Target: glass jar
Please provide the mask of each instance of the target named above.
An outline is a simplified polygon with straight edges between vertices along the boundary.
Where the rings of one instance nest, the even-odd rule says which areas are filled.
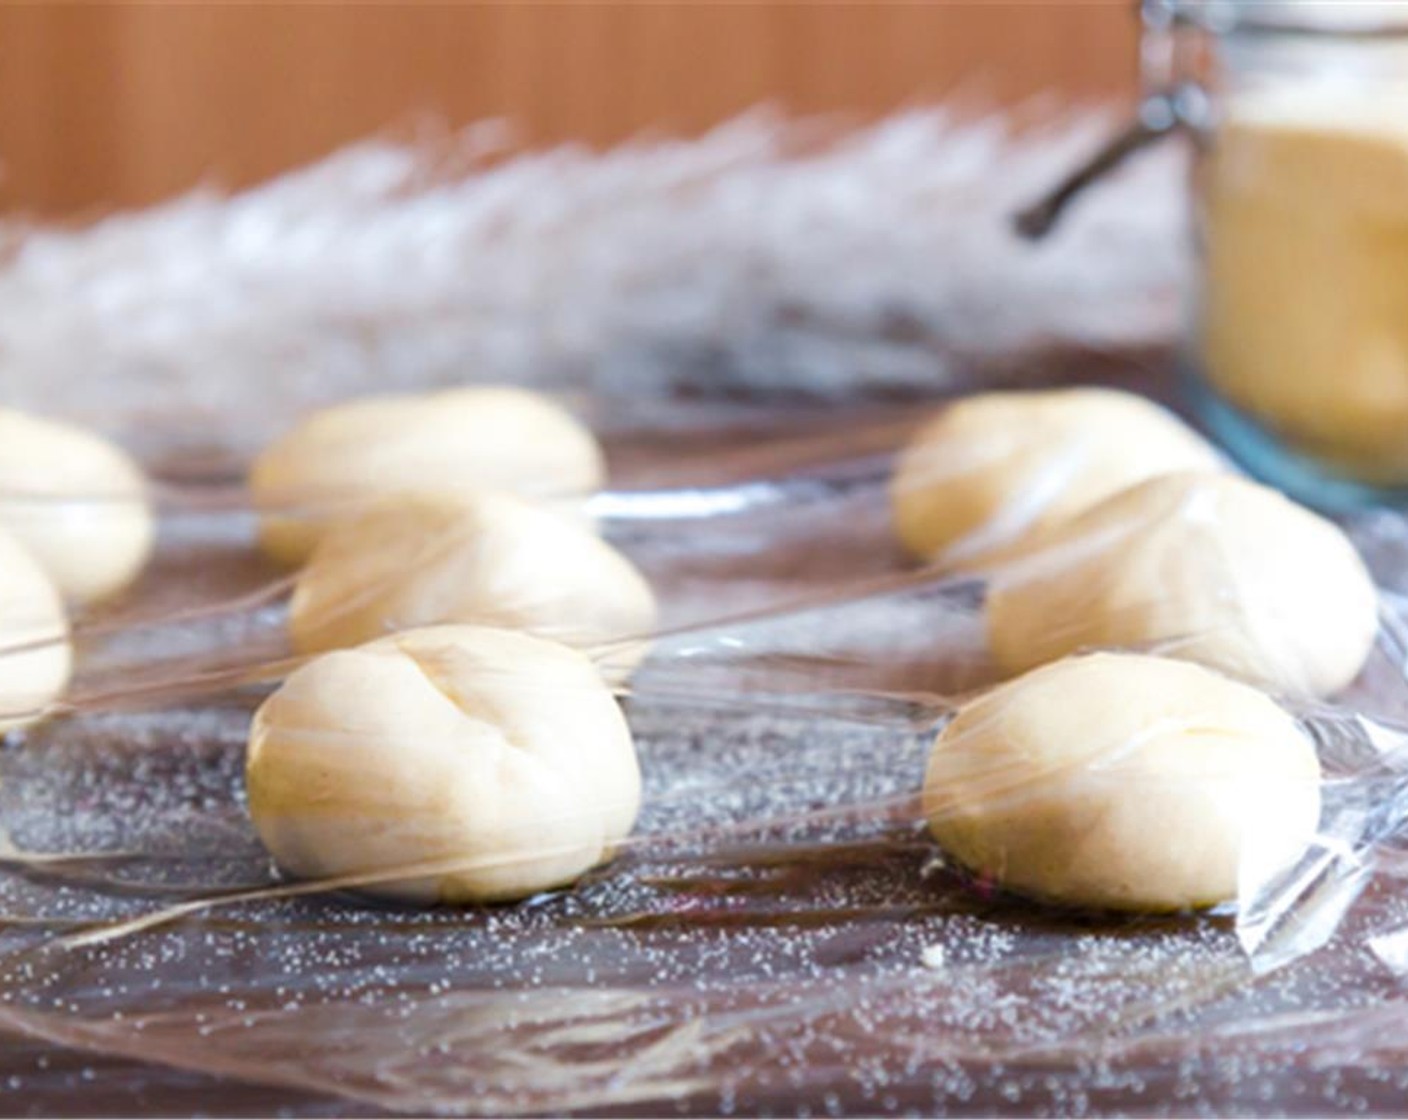
[[[1382,503],[1408,504],[1408,2],[1159,0],[1143,4],[1146,95],[1137,125],[1024,220],[1029,233],[1048,226],[1067,199],[1112,163],[1152,138],[1180,129],[1194,138],[1192,194],[1197,264],[1181,361],[1197,408],[1205,424],[1249,470],[1310,503],[1335,510]]]

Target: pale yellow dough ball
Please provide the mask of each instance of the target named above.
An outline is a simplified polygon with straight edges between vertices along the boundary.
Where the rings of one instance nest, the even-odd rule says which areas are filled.
[[[1062,522],[1107,496],[1152,476],[1187,469],[1217,470],[1222,463],[1212,447],[1171,413],[1143,397],[1116,390],[1088,387],[1042,391],[989,393],[963,398],[943,410],[917,432],[898,458],[889,491],[894,524],[902,545],[917,559],[963,565],[992,562],[1022,542],[1029,534]]]
[[[383,396],[350,401],[315,413],[265,450],[254,462],[249,481],[254,502],[261,512],[261,544],[274,560],[293,567],[307,559],[328,523],[364,509],[372,500],[391,494],[442,492],[488,487],[546,499],[585,496],[601,486],[605,478],[604,454],[591,432],[559,405],[538,393],[507,387],[471,387],[417,395]]]
[[[618,704],[588,659],[573,650],[529,635],[485,628],[450,626],[406,632],[358,648],[325,654],[294,672],[254,715],[247,762],[248,806],[257,831],[276,863],[291,876],[314,879],[387,873],[387,880],[358,887],[368,893],[418,902],[484,902],[517,899],[573,882],[589,869],[611,858],[634,822],[640,803],[640,779],[632,737]]]
[[[60,697],[68,682],[73,664],[68,622],[63,601],[51,578],[12,535],[0,528],[0,733],[37,721],[45,707]]]
[[[79,427],[0,408],[0,526],[14,535],[44,568],[67,600],[83,603],[104,599],[127,587],[139,575],[150,554],[155,533],[145,474],[130,456],[110,442]]]
[[[1056,661],[965,705],[938,736],[928,764],[923,800],[930,832],[959,863],[1016,893],[1067,906],[1154,912],[1206,907],[1235,899],[1295,861],[1314,836],[1320,813],[1319,767],[1312,743],[1291,716],[1258,691],[1186,662],[1128,654],[1099,654]]]
[[[646,636],[655,626],[657,609],[649,584],[629,561],[602,539],[558,515],[503,493],[484,492],[385,499],[362,515],[331,526],[298,577],[291,603],[290,632],[296,650],[310,652],[355,645],[393,631],[440,623],[467,623],[523,630],[576,647],[589,647],[620,639]]]
[[[1042,537],[1020,561],[992,576],[986,607],[988,637],[997,662],[1009,672],[1019,672],[1080,649],[1160,645],[1160,652],[1199,662],[1286,694],[1328,695],[1351,683],[1365,663],[1376,639],[1377,589],[1353,545],[1338,527],[1269,489],[1233,475],[1192,473],[1155,478],[1118,494]]]

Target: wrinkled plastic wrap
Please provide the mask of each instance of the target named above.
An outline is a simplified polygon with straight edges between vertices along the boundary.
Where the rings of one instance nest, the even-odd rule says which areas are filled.
[[[644,773],[641,816],[619,854],[573,887],[487,908],[403,908],[359,896],[364,881],[300,882],[281,878],[255,835],[244,803],[243,768],[251,713],[300,660],[287,641],[288,601],[299,575],[273,570],[254,549],[255,518],[236,481],[157,483],[160,545],[144,579],[124,600],[78,618],[79,674],[52,719],[11,735],[0,757],[0,992],[0,1026],[54,1043],[239,1079],[329,1093],[372,1109],[491,1114],[586,1111],[824,1114],[962,1111],[1352,1110],[1393,1100],[1408,1088],[1402,1029],[1408,914],[1402,827],[1408,808],[1408,608],[1392,589],[1382,592],[1380,632],[1369,662],[1350,689],[1329,700],[1281,698],[1315,744],[1323,772],[1318,835],[1297,861],[1247,884],[1236,903],[1205,912],[1142,917],[1064,910],[1009,895],[947,859],[925,830],[919,795],[932,742],[959,704],[999,682],[983,628],[984,599],[997,568],[957,573],[904,561],[892,537],[886,491],[893,455],[918,416],[789,435],[782,416],[773,438],[694,457],[618,444],[611,490],[572,497],[651,582],[660,604],[659,630],[588,649],[604,667],[649,645],[635,673],[616,680]],[[1378,574],[1390,585],[1408,550],[1402,519],[1383,514],[1350,528]]]

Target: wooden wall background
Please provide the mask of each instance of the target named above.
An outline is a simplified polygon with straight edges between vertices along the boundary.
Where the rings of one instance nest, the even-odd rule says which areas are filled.
[[[42,4],[4,3],[0,10],[0,207],[66,216],[156,200],[205,180],[240,186],[302,162],[374,130],[406,124],[427,110],[456,124],[492,115],[513,118],[533,142],[577,139],[604,145],[649,128],[691,134],[764,99],[800,112],[839,110],[869,115],[960,89],[971,99],[1010,103],[1048,89],[1076,99],[1128,94],[1134,85],[1136,28],[1131,0],[938,0],[908,3],[582,2],[552,3],[164,3]]]

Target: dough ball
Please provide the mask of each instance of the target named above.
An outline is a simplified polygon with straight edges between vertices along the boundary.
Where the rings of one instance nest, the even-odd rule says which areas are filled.
[[[49,575],[12,535],[0,529],[0,733],[35,721],[34,713],[57,699],[67,685],[73,665],[67,618],[62,598]]]
[[[291,604],[290,629],[294,646],[302,653],[356,645],[392,631],[440,623],[468,623],[527,631],[579,648],[647,634],[656,626],[655,602],[648,583],[625,557],[599,538],[558,515],[500,492],[450,495],[415,495],[384,500],[360,516],[329,527],[297,581]]]
[[[427,394],[365,398],[330,407],[311,416],[264,451],[253,465],[249,481],[255,505],[262,511],[261,544],[275,561],[294,567],[307,558],[329,521],[360,511],[371,499],[388,494],[491,487],[536,497],[584,495],[600,488],[606,475],[603,452],[590,431],[548,398],[525,390],[503,387],[471,387]]]
[[[254,715],[246,766],[250,813],[261,839],[281,869],[295,877],[317,879],[399,869],[451,860],[456,866],[360,887],[368,893],[418,902],[478,902],[516,899],[568,884],[610,857],[631,829],[640,804],[640,779],[632,738],[621,710],[587,657],[568,648],[520,633],[478,627],[448,626],[404,632],[352,650],[330,652],[299,668]]]
[[[924,811],[933,837],[960,863],[1010,890],[1055,903],[1083,907],[1158,912],[1217,905],[1263,882],[1299,857],[1316,832],[1320,812],[1319,767],[1312,743],[1292,717],[1258,691],[1186,662],[1131,654],[1097,654],[1056,661],[965,705],[936,739],[924,781]]]
[[[1217,470],[1222,463],[1212,447],[1171,413],[1138,395],[1101,388],[1079,388],[1034,392],[994,392],[957,400],[922,427],[899,456],[889,490],[896,529],[904,548],[917,558],[966,565],[993,561],[1030,533],[1064,521],[1105,497],[1152,476],[1187,469]]]
[[[0,408],[0,526],[13,534],[45,569],[66,599],[82,603],[103,599],[125,588],[139,575],[150,554],[154,537],[154,522],[143,471],[125,452],[106,440],[80,428]]]
[[[1160,652],[1198,662],[1286,694],[1327,695],[1351,683],[1370,655],[1378,628],[1376,588],[1355,549],[1339,528],[1270,489],[1229,474],[1184,474],[1154,478],[1120,493],[1041,537],[1024,558],[992,576],[986,608],[989,641],[999,665],[1016,673],[1083,648],[1161,645]]]

